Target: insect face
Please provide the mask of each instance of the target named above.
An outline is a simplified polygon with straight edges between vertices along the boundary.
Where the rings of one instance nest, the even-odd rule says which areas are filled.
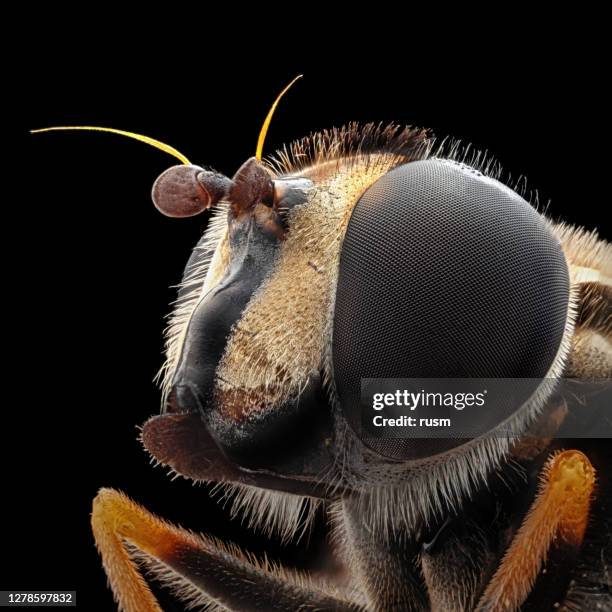
[[[165,377],[166,415],[198,415],[203,436],[210,436],[223,456],[243,470],[273,473],[278,477],[317,482],[334,471],[337,460],[335,446],[336,413],[332,388],[331,338],[335,290],[342,239],[355,202],[370,185],[396,165],[421,155],[428,149],[424,131],[367,128],[363,133],[350,128],[303,145],[316,148],[318,159],[302,168],[288,163],[279,171],[254,159],[247,161],[231,180],[192,167],[171,169],[158,178],[152,193],[158,208],[174,216],[218,203],[210,231],[195,251],[185,271],[185,281],[170,329]],[[164,445],[163,461],[178,469],[188,444],[183,438]],[[146,425],[143,440],[159,454],[159,420],[153,436],[153,424]],[[357,147],[359,137],[372,139],[372,150]],[[196,477],[209,479],[203,468]]]
[[[203,430],[198,445],[222,456],[229,479],[243,481],[244,474],[283,479],[275,487],[306,492],[298,483],[355,487],[395,484],[416,473],[428,490],[433,479],[447,478],[472,461],[474,454],[487,454],[490,462],[477,462],[482,476],[506,450],[507,439],[467,439],[374,440],[361,436],[358,423],[361,377],[504,377],[542,379],[559,375],[571,326],[568,271],[563,252],[547,222],[514,191],[469,166],[429,155],[427,135],[421,131],[369,128],[350,127],[297,145],[294,158],[311,160],[304,166],[288,161],[274,168],[251,158],[230,180],[210,172],[182,167],[163,173],[152,191],[159,209],[172,213],[215,205],[216,216],[185,270],[185,282],[170,330],[165,378],[167,416],[198,415],[191,425]],[[180,471],[187,446],[192,457],[204,454],[181,437],[166,445],[163,460]],[[537,389],[535,385],[519,411],[503,413],[516,431],[523,431],[536,416],[540,405],[526,401]],[[192,468],[191,476],[211,480],[206,468]],[[150,449],[156,445],[150,424],[143,436]],[[380,466],[390,467],[381,482]]]
[[[312,429],[312,406],[320,395],[320,378],[315,375],[308,379],[298,397],[288,394],[280,398],[271,397],[273,391],[264,389],[266,384],[271,388],[276,384],[272,377],[253,386],[231,386],[217,371],[225,352],[228,339],[239,326],[243,312],[277,264],[288,229],[288,217],[292,208],[306,201],[306,193],[312,183],[306,179],[273,181],[270,172],[254,158],[247,161],[230,181],[214,174],[176,168],[176,181],[164,173],[153,188],[158,202],[171,203],[173,212],[184,204],[188,208],[197,189],[203,189],[206,195],[197,202],[211,202],[221,191],[227,202],[227,222],[224,242],[221,246],[224,261],[218,280],[197,297],[187,323],[171,383],[169,410],[174,412],[198,414],[225,454],[246,467],[265,467],[270,445],[276,446],[275,452],[304,439],[304,427]],[[300,455],[308,452],[300,442]],[[189,176],[189,181],[182,182],[183,175]],[[277,375],[282,376],[281,363]]]

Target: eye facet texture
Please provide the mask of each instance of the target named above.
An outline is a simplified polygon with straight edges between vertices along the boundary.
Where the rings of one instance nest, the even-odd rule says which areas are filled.
[[[360,397],[361,378],[545,378],[558,353],[568,317],[569,281],[567,265],[562,249],[543,218],[524,199],[503,184],[467,166],[450,160],[430,159],[402,165],[382,177],[365,192],[353,210],[342,247],[335,305],[332,352],[335,384],[345,416],[353,423]],[[368,440],[363,440],[373,448],[397,459],[415,459],[432,456],[459,445],[463,441],[444,439]]]

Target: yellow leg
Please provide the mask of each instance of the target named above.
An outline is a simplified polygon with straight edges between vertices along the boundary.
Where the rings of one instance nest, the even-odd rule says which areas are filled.
[[[161,609],[127,550],[124,541],[130,542],[146,553],[163,561],[180,540],[185,538],[186,534],[147,512],[121,493],[110,489],[102,489],[94,500],[91,522],[96,543],[102,557],[103,565],[120,608],[126,612],[161,612]]]
[[[119,492],[103,488],[93,502],[92,528],[110,584],[120,609],[126,612],[162,612],[160,607],[141,574],[134,558],[152,568],[157,578],[174,591],[178,598],[196,607],[211,604],[230,610],[265,610],[271,612],[302,609],[325,611],[356,610],[355,605],[345,594],[312,582],[307,576],[287,570],[243,552],[233,545],[225,544],[213,538],[192,533],[163,521]]]
[[[582,542],[587,523],[591,498],[595,482],[595,471],[587,457],[578,450],[568,450],[556,454],[550,458],[543,470],[538,494],[522,524],[485,591],[477,607],[478,611],[514,611],[520,607],[531,591],[552,543],[557,539],[570,546],[579,546]]]

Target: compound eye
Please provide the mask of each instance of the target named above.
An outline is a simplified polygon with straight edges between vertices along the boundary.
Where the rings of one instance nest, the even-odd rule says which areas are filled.
[[[212,172],[206,171],[200,167],[192,165],[178,165],[170,168],[163,172],[154,183],[152,190],[152,199],[156,207],[165,215],[171,217],[191,217],[212,206],[225,196],[231,184],[230,180],[223,176]]]
[[[345,417],[359,435],[361,378],[542,378],[548,376],[559,355],[568,316],[569,284],[567,265],[562,249],[546,222],[523,198],[502,184],[466,166],[449,160],[429,159],[397,167],[372,185],[355,205],[342,246],[335,304],[332,351],[335,384]],[[421,459],[445,452],[466,442],[462,439],[421,439],[363,440],[368,446],[391,458],[401,460]]]

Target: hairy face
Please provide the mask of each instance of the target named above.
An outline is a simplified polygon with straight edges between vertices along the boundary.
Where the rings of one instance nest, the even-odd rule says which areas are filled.
[[[340,361],[334,353],[332,340],[343,245],[357,202],[393,171],[430,158],[431,143],[423,130],[350,126],[340,130],[322,133],[291,146],[266,165],[252,158],[243,165],[231,180],[195,167],[171,169],[157,180],[153,195],[159,208],[177,217],[215,204],[208,229],[190,257],[167,333],[167,360],[161,373],[164,400],[162,414],[145,424],[142,441],[155,458],[186,477],[330,499],[347,490],[357,494],[366,516],[381,516],[380,507],[393,508],[400,497],[406,522],[457,502],[472,490],[508,452],[509,438],[485,437],[394,460],[355,434],[337,385]],[[551,341],[535,375],[558,376],[563,363],[572,322],[568,312],[569,295],[563,295],[551,333]],[[519,436],[536,417],[547,394],[535,394],[530,407],[513,417],[510,426]],[[363,361],[395,363],[400,355],[383,355],[390,343],[389,337],[360,356]],[[506,376],[523,374],[510,344],[493,348],[509,361],[499,363]],[[464,173],[476,174],[486,190],[520,199],[514,192],[468,167]],[[406,309],[412,309],[411,326],[427,325],[429,313],[406,301]],[[369,279],[389,273],[389,261],[369,261]],[[357,331],[352,332],[345,315],[342,326],[357,354],[363,351]],[[358,315],[361,295],[357,291],[347,309]],[[532,221],[544,235],[550,230],[534,211]],[[406,276],[412,272],[395,262],[392,273]],[[542,303],[542,296],[533,294],[525,305]],[[374,228],[379,204],[375,203],[369,226]],[[496,327],[495,313],[488,313],[492,328]],[[450,347],[458,334],[448,332]],[[419,265],[419,252],[408,268]],[[445,362],[422,354],[434,364]],[[396,327],[403,334],[401,316]],[[252,499],[244,504],[258,508]]]
[[[328,485],[337,479],[338,453],[330,356],[334,298],[342,239],[355,202],[371,184],[397,165],[425,156],[429,148],[424,131],[367,128],[361,132],[352,127],[298,143],[267,168],[252,159],[239,170],[226,197],[216,208],[207,231],[188,262],[178,300],[167,334],[167,360],[162,372],[165,414],[196,415],[220,454],[242,472],[262,472],[277,477]],[[196,474],[201,479],[212,479],[204,472]]]

